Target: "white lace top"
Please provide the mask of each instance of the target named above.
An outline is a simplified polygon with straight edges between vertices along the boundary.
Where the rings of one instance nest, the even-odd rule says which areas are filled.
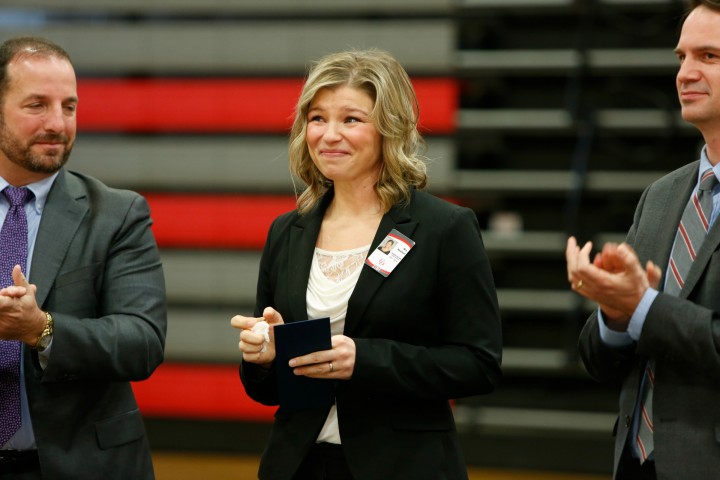
[[[369,251],[370,244],[356,249],[334,252],[316,248],[313,256],[306,296],[307,310],[310,318],[330,317],[331,335],[343,334],[348,302],[356,284]],[[341,443],[339,432],[336,407],[334,404],[318,437],[317,442]]]

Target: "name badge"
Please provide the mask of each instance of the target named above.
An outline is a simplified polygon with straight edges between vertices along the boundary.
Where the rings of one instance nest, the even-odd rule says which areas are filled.
[[[387,277],[414,246],[415,242],[395,229],[393,229],[372,252],[367,258],[365,263],[385,277]]]

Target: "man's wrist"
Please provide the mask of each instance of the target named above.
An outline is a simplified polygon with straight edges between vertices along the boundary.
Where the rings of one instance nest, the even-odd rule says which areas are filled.
[[[611,330],[618,332],[626,332],[630,320],[630,316],[613,317],[609,315],[607,311],[601,307],[602,312],[604,321],[606,326]]]
[[[48,346],[51,342],[54,331],[54,320],[50,312],[44,311],[43,313],[45,317],[45,322],[43,330],[37,337],[34,342],[30,347],[31,348],[40,352],[44,351]]]
[[[620,332],[612,330],[608,327],[602,311],[599,307],[598,310],[598,320],[599,334],[601,339],[604,344],[613,348],[624,348],[630,345],[632,345],[633,341],[630,337],[627,332]]]
[[[638,341],[644,325],[651,306],[659,292],[655,289],[649,286],[646,290],[641,300],[632,316],[628,325],[628,333],[634,341]]]

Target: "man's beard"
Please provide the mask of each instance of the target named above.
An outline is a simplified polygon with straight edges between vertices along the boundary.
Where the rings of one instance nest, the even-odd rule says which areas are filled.
[[[73,145],[65,134],[49,134],[37,135],[31,138],[25,145],[5,127],[1,119],[0,121],[0,150],[10,161],[27,170],[34,173],[53,174],[62,168],[67,162],[72,150]],[[34,154],[31,149],[33,144],[39,141],[43,142],[48,141],[62,142],[64,148],[64,152],[53,155],[42,155]]]

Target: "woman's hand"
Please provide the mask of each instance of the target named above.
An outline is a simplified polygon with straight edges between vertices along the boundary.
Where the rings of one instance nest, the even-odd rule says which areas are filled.
[[[346,380],[351,379],[354,369],[356,354],[356,349],[354,341],[349,337],[342,335],[336,335],[331,338],[332,349],[314,352],[309,354],[291,359],[289,365],[293,370],[295,375],[302,375],[313,378],[336,379]]]
[[[241,330],[239,337],[239,349],[243,354],[243,360],[247,362],[258,364],[269,368],[276,356],[275,349],[274,332],[273,327],[284,323],[282,316],[271,307],[267,307],[263,312],[263,318],[247,317],[239,315],[232,317],[231,322],[231,326]],[[255,332],[251,329],[260,321],[266,321],[269,326],[269,341],[266,342],[264,336],[260,333]]]

